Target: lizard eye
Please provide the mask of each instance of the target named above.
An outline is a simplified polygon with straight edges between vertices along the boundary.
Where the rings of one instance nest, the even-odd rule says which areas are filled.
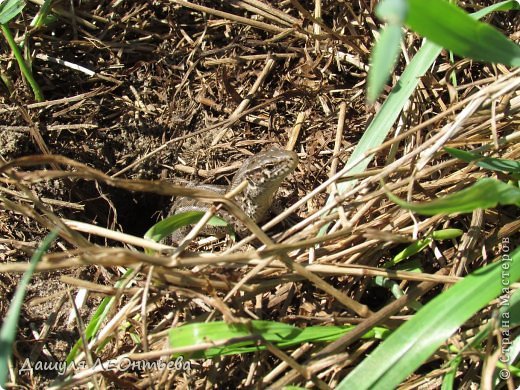
[[[247,177],[247,181],[251,184],[253,184],[257,183],[262,180],[263,174],[261,171],[256,171]]]

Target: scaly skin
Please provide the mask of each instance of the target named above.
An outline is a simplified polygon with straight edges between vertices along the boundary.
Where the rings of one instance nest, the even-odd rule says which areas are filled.
[[[236,196],[235,200],[245,213],[257,223],[261,223],[267,215],[273,201],[276,192],[285,178],[294,171],[298,163],[298,158],[295,152],[272,147],[245,160],[243,164],[235,174],[229,186],[205,185],[189,184],[189,185],[223,194],[232,190],[246,180],[249,184],[241,193]],[[169,215],[190,211],[207,211],[207,205],[190,198],[182,197],[173,202]],[[223,211],[219,215],[232,224],[236,232],[240,234],[244,229],[235,218]],[[184,228],[178,233],[174,233],[171,238],[172,242],[177,242],[187,233]],[[209,234],[222,235],[222,230],[208,227],[202,231]]]

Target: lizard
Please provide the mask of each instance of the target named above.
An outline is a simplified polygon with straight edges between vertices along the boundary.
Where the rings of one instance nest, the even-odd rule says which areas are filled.
[[[236,195],[234,199],[246,214],[257,223],[263,222],[267,216],[276,192],[284,179],[296,169],[298,162],[298,157],[295,152],[273,147],[247,158],[237,171],[228,186],[189,183],[188,186],[209,190],[222,194],[232,191],[244,181],[247,181],[247,185],[243,191]],[[207,205],[194,199],[186,197],[179,197],[173,203],[168,214],[173,215],[179,213],[191,211],[207,211]],[[224,211],[220,211],[219,215],[230,223],[236,232],[242,235],[244,227],[233,217]],[[180,229],[170,236],[171,242],[177,242],[187,233],[188,229]],[[203,232],[223,235],[216,229],[208,226]]]

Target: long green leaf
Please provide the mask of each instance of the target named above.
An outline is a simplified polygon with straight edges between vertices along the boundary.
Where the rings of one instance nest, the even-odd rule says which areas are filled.
[[[18,45],[15,40],[7,24],[0,23],[0,28],[12,51],[16,59],[22,73],[30,85],[37,101],[43,101],[44,97],[40,88],[38,84],[34,78],[30,67],[27,65]]]
[[[372,121],[365,131],[348,161],[347,165],[352,163],[362,157],[368,150],[378,147],[386,138],[389,132],[404,106],[417,86],[421,78],[429,69],[443,48],[432,42],[426,41],[410,62],[389,95]],[[508,10],[514,8],[518,3],[514,0],[507,0],[487,7],[471,16],[475,18],[480,18],[494,11],[501,10]],[[368,157],[349,171],[349,174],[361,173],[365,170],[373,157]],[[354,186],[355,181],[352,180],[338,183],[337,187],[340,194],[344,193]],[[334,202],[334,196],[330,195],[327,201],[327,204]]]
[[[433,240],[444,240],[457,238],[463,234],[463,231],[459,229],[442,229],[444,230],[434,231],[431,236],[426,237],[413,242],[387,262],[383,263],[383,267],[386,268],[392,267],[414,255],[420,252],[425,248],[430,245]]]
[[[386,138],[389,132],[404,106],[417,86],[422,76],[426,73],[442,50],[441,47],[432,42],[426,41],[408,65],[399,80],[390,93],[377,114],[363,134],[352,154],[347,162],[347,165],[352,164],[363,156],[368,150],[378,147]],[[471,16],[475,18],[480,18],[491,12],[498,10],[506,10],[514,8],[518,3],[514,0],[508,0],[497,4],[487,7]],[[368,166],[373,157],[367,157],[348,172],[350,174],[362,173]],[[338,183],[337,185],[338,193],[343,194],[353,187],[356,181],[352,180]],[[327,205],[335,201],[335,197],[332,193],[327,200]],[[327,224],[321,228],[319,234],[321,235],[325,233],[329,225]]]
[[[34,253],[32,257],[28,268],[21,279],[17,287],[15,294],[0,332],[0,388],[5,385],[6,380],[8,373],[8,361],[12,353],[12,346],[16,335],[19,316],[25,295],[27,287],[38,262],[58,235],[58,231],[56,230],[48,234]]]
[[[508,312],[507,316],[510,322],[509,324],[511,328],[516,327],[520,325],[520,290],[516,290],[516,291],[512,293],[508,302],[507,305],[502,306],[500,314],[503,315],[504,312]]]
[[[420,203],[409,203],[403,200],[388,191],[387,196],[393,201],[402,207],[413,211],[423,215],[433,215],[445,213],[468,213],[480,208],[485,209],[496,207],[498,204],[503,205],[516,205],[520,207],[520,189],[513,186],[491,178],[486,178],[481,180],[469,187],[445,197],[436,199],[430,202]]]
[[[368,76],[367,100],[370,104],[374,102],[382,91],[386,82],[393,71],[399,54],[401,38],[403,34],[403,27],[407,12],[407,4],[406,0],[383,0],[377,6],[375,11],[378,18],[387,22],[387,25],[381,29],[379,38],[374,45],[371,53],[370,66],[370,70]]]
[[[369,103],[373,103],[379,95],[388,79],[389,74],[393,71],[399,53],[401,36],[403,35],[401,24],[388,24],[381,32],[377,43],[372,51],[371,58],[371,69],[368,75],[368,82],[367,99]]]
[[[461,39],[446,32],[444,24],[455,30],[459,31],[457,23],[451,23],[443,18],[431,20],[431,15],[422,8],[434,7],[442,8],[447,6],[443,0],[412,2],[405,0],[381,0],[376,9],[376,14],[378,18],[387,22],[386,26],[382,28],[379,39],[374,46],[371,56],[371,67],[368,77],[367,99],[369,103],[373,103],[382,90],[394,68],[399,50],[400,39],[405,22],[418,22],[421,27],[433,25],[425,37],[442,46],[445,42],[444,35],[451,39],[455,39],[460,44],[465,43],[469,38]],[[486,30],[491,29],[493,37],[499,39],[507,46],[516,45],[489,26],[475,21],[491,12],[518,9],[519,5],[517,1],[511,0],[492,5],[470,15],[466,14],[454,5],[447,5],[455,9],[457,14],[455,18],[462,17],[466,22],[470,18],[469,24],[475,26],[486,25]],[[432,39],[432,35],[439,36],[438,40]],[[487,46],[493,46],[493,50],[497,49],[488,41]],[[480,47],[475,49],[479,55]],[[512,55],[505,49],[507,56]],[[481,46],[486,43],[475,43]],[[468,42],[472,44],[471,37]]]
[[[175,214],[160,221],[151,227],[145,234],[145,238],[158,242],[172,233],[176,230],[185,226],[196,224],[206,212],[200,211],[189,211]],[[228,223],[220,217],[214,216],[208,221],[208,225],[213,226],[219,226],[223,227],[228,226]]]
[[[390,93],[388,97],[377,114],[363,134],[348,161],[347,165],[352,164],[359,159],[369,150],[377,147],[383,143],[394,123],[400,114],[402,109],[415,89],[420,79],[426,72],[429,68],[442,49],[438,46],[430,42],[426,42],[412,60],[403,73],[401,77]],[[373,157],[369,156],[364,159],[350,170],[348,174],[362,173],[368,166]],[[352,188],[356,182],[355,180],[350,180],[337,183],[338,193],[343,194]],[[318,234],[323,235],[327,230],[330,224],[325,224],[320,230]],[[326,201],[327,205],[335,201],[335,196],[331,193]]]
[[[210,358],[218,356],[252,352],[265,349],[265,347],[254,338],[232,342],[236,339],[254,335],[258,336],[280,348],[285,348],[309,342],[326,342],[335,340],[353,328],[353,326],[310,326],[303,329],[288,324],[272,321],[253,320],[248,323],[230,324],[220,321],[208,323],[193,323],[170,329],[169,340],[171,348],[191,347],[210,342],[230,340],[230,344],[225,346],[213,347],[206,350],[193,353],[189,358]],[[384,339],[390,331],[384,328],[376,327],[362,337]]]
[[[477,270],[431,301],[420,310],[416,315],[401,326],[360,364],[337,386],[337,390],[346,389],[391,389],[395,388],[419,367],[466,321],[502,293],[502,283],[512,284],[520,279],[520,247],[510,255],[510,260],[497,262]],[[507,277],[504,272],[507,264]]]
[[[23,0],[8,0],[0,5],[0,24],[5,24],[9,22],[21,12],[25,6],[26,2]]]
[[[42,26],[45,22],[47,18],[48,18],[51,11],[53,0],[44,0],[43,4],[41,5],[40,9],[35,17],[31,22],[30,26],[38,28]]]
[[[407,0],[409,5],[406,23],[411,29],[435,43],[461,56],[483,61],[501,63],[511,66],[520,66],[520,47],[506,37],[493,27],[488,24],[477,21],[457,6],[444,0]]]
[[[466,162],[471,162],[476,161],[476,165],[485,169],[497,171],[509,172],[511,173],[520,174],[520,161],[510,160],[483,156],[477,153],[464,151],[458,149],[446,147],[444,149],[453,156]]]

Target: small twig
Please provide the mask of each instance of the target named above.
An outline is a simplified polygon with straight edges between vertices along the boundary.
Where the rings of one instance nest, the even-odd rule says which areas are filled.
[[[85,67],[72,63],[68,61],[62,60],[58,58],[52,57],[45,54],[36,54],[35,58],[45,61],[53,62],[83,73],[91,77],[97,74],[93,71]]]

